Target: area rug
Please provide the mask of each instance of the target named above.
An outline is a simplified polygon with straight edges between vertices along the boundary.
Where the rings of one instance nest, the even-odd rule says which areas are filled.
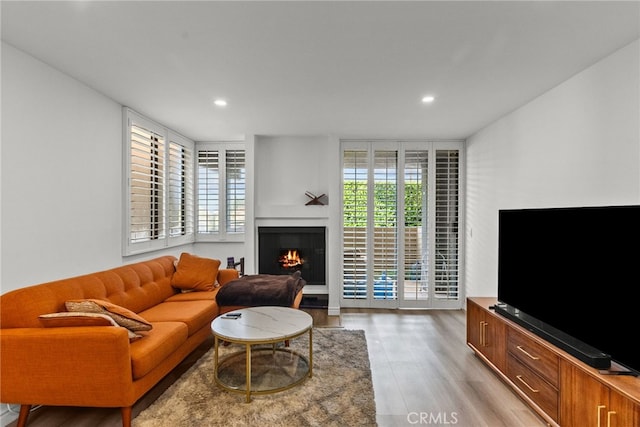
[[[215,385],[213,349],[206,353],[150,406],[138,415],[132,422],[133,427],[150,427],[169,426],[173,427],[256,426],[270,427],[311,426],[376,426],[376,411],[366,339],[364,331],[326,328],[313,328],[313,376],[298,386],[278,393],[253,396],[251,403],[246,403],[244,394],[226,392]],[[291,348],[303,354],[308,354],[308,334],[291,341]],[[221,347],[220,354],[238,351],[239,347],[233,344],[227,347]]]

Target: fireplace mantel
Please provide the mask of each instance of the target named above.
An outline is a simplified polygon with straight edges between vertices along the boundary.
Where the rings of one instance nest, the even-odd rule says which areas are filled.
[[[326,205],[302,205],[271,205],[259,207],[256,208],[255,216],[256,226],[260,222],[274,220],[292,221],[311,220],[322,220],[327,221],[329,216],[329,207]]]

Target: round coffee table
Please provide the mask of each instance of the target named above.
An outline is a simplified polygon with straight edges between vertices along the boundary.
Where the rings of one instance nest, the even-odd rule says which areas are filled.
[[[266,306],[247,308],[233,311],[220,316],[213,320],[211,326],[214,337],[215,372],[214,377],[217,384],[228,391],[246,394],[246,402],[251,402],[251,395],[273,393],[285,390],[300,384],[308,378],[312,377],[313,354],[312,335],[312,328],[313,324],[311,316],[303,311],[287,307]],[[283,385],[252,390],[252,346],[263,346],[253,350],[253,353],[264,352],[271,352],[274,356],[278,353],[287,353],[293,357],[297,357],[303,365],[303,375],[297,375]],[[244,377],[245,383],[244,388],[232,385],[222,379],[220,374],[225,364],[244,352]],[[288,341],[309,332],[309,339],[308,358],[285,345],[283,349],[275,344]],[[219,347],[221,342],[235,343],[244,345],[244,350],[227,355],[223,359],[219,360]],[[236,318],[229,318],[234,315],[241,314]]]

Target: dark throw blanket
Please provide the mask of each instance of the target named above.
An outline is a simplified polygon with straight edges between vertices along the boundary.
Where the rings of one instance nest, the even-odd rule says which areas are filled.
[[[288,307],[292,305],[297,293],[305,286],[306,282],[301,276],[301,272],[297,271],[291,275],[270,275],[266,274],[248,275],[232,281],[221,287],[217,294],[216,299],[218,306],[245,306],[249,307],[256,306],[284,306]]]

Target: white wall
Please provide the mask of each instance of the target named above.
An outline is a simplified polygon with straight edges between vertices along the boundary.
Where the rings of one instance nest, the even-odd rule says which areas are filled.
[[[109,268],[140,259],[158,256],[158,252],[137,257],[122,258],[122,106],[72,78],[2,42],[2,146],[1,175],[2,213],[1,218],[2,266],[0,287],[3,292],[29,285]],[[165,253],[180,254],[179,247]]]
[[[497,296],[497,213],[499,209],[510,208],[640,204],[640,42],[636,41],[592,66],[467,139],[466,236],[466,287],[468,296]]]
[[[255,184],[256,210],[256,217],[265,217],[276,216],[293,217],[326,216],[321,207],[315,206],[304,206],[310,200],[305,194],[306,190],[318,195],[328,192],[327,173],[329,169],[327,148],[328,144],[328,136],[260,136],[256,138],[256,180]]]

